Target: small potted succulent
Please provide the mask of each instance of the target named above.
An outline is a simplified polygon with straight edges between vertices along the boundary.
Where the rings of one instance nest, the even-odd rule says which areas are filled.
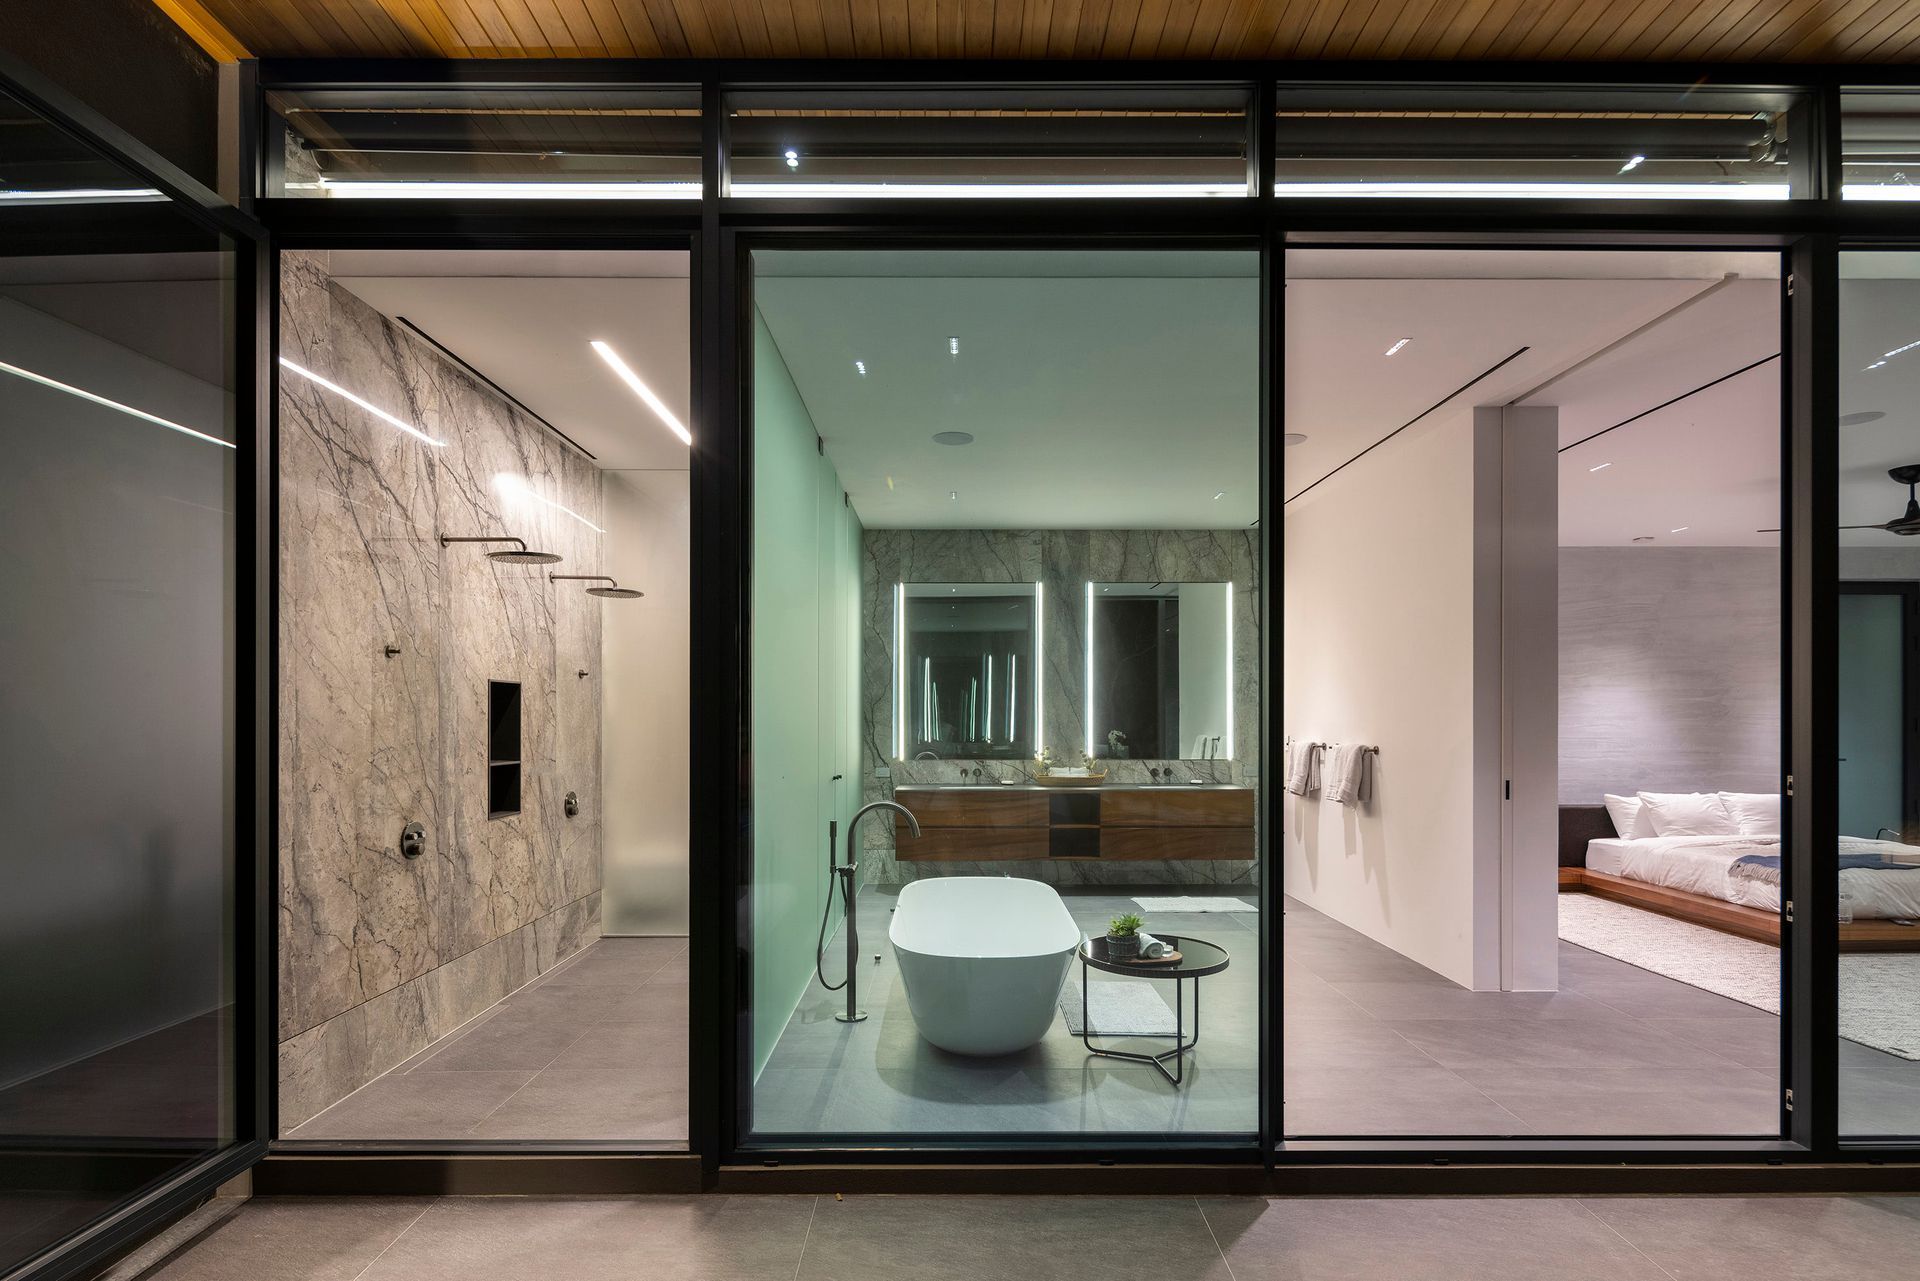
[[[1137,959],[1139,948],[1139,933],[1143,924],[1142,917],[1134,912],[1112,918],[1106,938],[1108,959],[1116,961],[1128,961]]]

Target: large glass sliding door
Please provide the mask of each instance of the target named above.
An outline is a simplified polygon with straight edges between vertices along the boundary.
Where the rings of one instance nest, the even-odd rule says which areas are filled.
[[[248,756],[236,729],[237,538],[243,470],[236,422],[235,246],[176,211],[165,196],[3,93],[0,97],[0,523],[9,550],[0,573],[0,647],[11,669],[0,695],[0,792],[8,816],[0,936],[0,1272],[35,1257],[152,1185],[246,1136],[236,1112],[235,856]]]
[[[1280,858],[1285,886],[1284,1134],[1301,1138],[1775,1136],[1782,1122],[1782,688],[1781,261],[1778,254],[1465,249],[1292,249],[1286,256],[1283,731],[1289,752]]]
[[[741,1100],[755,1141],[809,1144],[830,1141],[1250,1141],[1258,1123],[1263,647],[1257,252],[777,251],[752,255],[751,813],[749,1094]],[[1143,935],[1178,953],[1131,965],[1111,957]]]

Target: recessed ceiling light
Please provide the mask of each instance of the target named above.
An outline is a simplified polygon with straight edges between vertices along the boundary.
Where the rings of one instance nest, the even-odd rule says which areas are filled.
[[[595,339],[589,344],[641,400],[689,447],[693,442],[689,430],[654,392],[636,375],[607,343]]]
[[[797,151],[793,149],[787,149],[784,153],[784,158],[787,165],[790,169],[797,169],[799,163],[799,159]]]
[[[1217,501],[1225,497],[1227,491],[1220,491],[1213,494],[1213,499]]]
[[[950,491],[950,500],[957,501],[957,491]]]
[[[1283,444],[1288,447],[1296,446],[1304,443],[1308,438],[1305,434],[1301,433],[1290,432],[1283,435]]]
[[[1618,172],[1622,175],[1635,169],[1645,161],[1646,157],[1642,154],[1636,154],[1631,156]]]
[[[1611,462],[1604,462],[1600,464],[1589,468],[1590,473],[1598,471],[1612,466]]]
[[[894,479],[890,474],[886,478],[887,487],[889,491],[893,491],[895,487]]]
[[[956,336],[949,336],[948,340],[948,347],[950,355],[957,357],[959,353],[959,345],[960,339]]]
[[[936,443],[947,446],[964,446],[973,442],[975,438],[972,434],[964,431],[943,431],[934,434],[932,440]]]
[[[1876,421],[1887,417],[1884,411],[1861,411],[1840,416],[1837,421],[1840,426],[1854,426]]]
[[[1411,337],[1404,337],[1397,340],[1384,354],[1389,357],[1394,355],[1410,343]]]
[[[867,376],[867,368],[863,360],[855,360],[854,365],[859,376],[863,377]]]
[[[1636,544],[1643,543],[1650,543],[1656,541],[1655,536],[1636,536],[1631,541]]]
[[[1672,529],[1668,532],[1673,533],[1685,532],[1689,530],[1691,526],[1685,526]]]
[[[1920,347],[1920,339],[1904,344],[1885,353],[1878,359],[1866,367],[1862,372],[1882,367],[1888,363],[1891,359]]]
[[[69,384],[6,362],[0,362],[0,370],[48,388],[68,394],[214,445],[234,449],[238,448],[234,443]],[[437,441],[395,420],[396,425],[430,443],[438,445],[446,443]],[[378,415],[384,416],[383,412],[362,405]],[[292,367],[283,357],[282,364]]]

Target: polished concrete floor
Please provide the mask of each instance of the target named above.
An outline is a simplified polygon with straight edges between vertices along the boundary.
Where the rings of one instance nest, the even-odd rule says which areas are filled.
[[[1471,992],[1290,898],[1285,924],[1285,1130],[1295,1136],[1769,1135],[1778,1131],[1780,1021],[1772,1014],[1569,944],[1561,944],[1561,991],[1552,994]],[[1229,971],[1203,981],[1203,1035],[1183,1086],[1171,1086],[1149,1068],[1092,1058],[1061,1022],[1032,1050],[995,1060],[945,1054],[918,1037],[887,939],[888,918],[898,891],[876,886],[860,896],[861,1002],[870,1018],[850,1027],[831,1018],[845,998],[812,982],[755,1085],[753,1124],[756,1134],[1128,1133],[1181,1135],[1251,1131],[1256,1108],[1256,913],[1152,915],[1148,928],[1218,941],[1236,957]],[[1847,1133],[1920,1134],[1920,1064],[1842,1041],[1842,1123]],[[1112,914],[1136,909],[1132,898],[1111,889],[1062,893],[1082,930],[1098,933]],[[837,935],[827,953],[829,977],[842,973],[845,942]]]
[[[1886,1281],[1913,1276],[1920,1256],[1920,1199],[1892,1197],[1653,1197],[1466,1199],[1341,1199],[855,1196],[729,1197],[598,1199],[484,1198],[255,1200],[145,1275],[155,1281],[520,1281],[530,1278],[607,1281],[660,1277],[683,1281],[1021,1281],[1075,1277],[1179,1278],[1183,1281],[1467,1281],[1505,1277],[1542,1281],[1683,1281],[1721,1277],[1793,1278],[1797,1281]]]
[[[288,1133],[290,1139],[361,1140],[488,1140],[617,1141],[628,1147],[684,1147],[687,1134],[688,977],[685,938],[603,938],[496,1005],[492,1009]]]
[[[1147,926],[1152,932],[1200,937],[1226,948],[1233,959],[1224,972],[1201,980],[1201,1038],[1177,1089],[1151,1067],[1092,1057],[1059,1018],[1040,1044],[1018,1054],[986,1059],[949,1054],[924,1041],[916,1030],[887,933],[898,887],[870,887],[858,897],[860,950],[859,1001],[870,1017],[850,1026],[832,1018],[845,1007],[845,994],[826,991],[816,976],[780,1037],[755,1085],[752,1122],[755,1134],[884,1133],[992,1133],[1000,1136],[1067,1132],[1250,1133],[1257,1127],[1258,935],[1255,912],[1152,914]],[[1133,898],[1112,887],[1062,893],[1082,932],[1104,934],[1112,915],[1140,910]],[[837,932],[827,949],[826,974],[836,980],[845,972],[844,935]],[[1147,983],[1094,972],[1091,983]],[[1133,1051],[1164,1046],[1128,1040],[1117,1047]],[[1172,983],[1153,982],[1171,1007]],[[1136,891],[1185,895],[1193,890]]]

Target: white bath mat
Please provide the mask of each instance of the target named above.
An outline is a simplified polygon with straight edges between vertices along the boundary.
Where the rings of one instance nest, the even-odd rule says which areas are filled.
[[[1775,947],[1582,893],[1559,894],[1559,933],[1562,940],[1775,1014],[1779,1012],[1780,952]],[[1920,1061],[1920,954],[1845,954],[1840,957],[1839,1023],[1842,1037],[1909,1060]]]
[[[1132,900],[1146,913],[1198,913],[1257,912],[1257,906],[1231,896],[1179,896],[1175,897],[1136,897]]]
[[[1102,979],[1091,984],[1087,996],[1087,1012],[1093,1036],[1150,1035],[1174,1036],[1176,1029],[1175,1015],[1151,982],[1138,980]],[[1059,998],[1059,1008],[1071,1034],[1081,1035],[1082,999],[1079,978],[1069,975]]]

